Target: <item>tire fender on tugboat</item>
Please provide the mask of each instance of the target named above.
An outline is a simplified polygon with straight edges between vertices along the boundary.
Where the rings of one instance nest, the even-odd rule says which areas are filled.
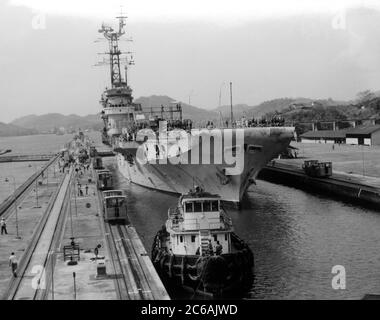
[[[207,261],[206,265],[203,267],[205,268],[202,279],[204,287],[208,287],[220,289],[226,278],[228,273],[228,268],[226,260],[221,256],[210,256]]]
[[[194,265],[194,267],[196,270],[197,275],[195,276],[188,274],[189,278],[193,281],[199,281],[203,272],[203,269],[204,261],[208,258],[200,256],[197,260]]]
[[[180,273],[181,277],[181,281],[182,285],[184,284],[185,280],[185,274],[186,260],[186,256],[184,256],[182,257],[181,266],[181,271]]]
[[[170,255],[169,257],[168,268],[168,273],[170,278],[174,277],[173,276],[173,272],[172,271],[173,267],[174,255]]]

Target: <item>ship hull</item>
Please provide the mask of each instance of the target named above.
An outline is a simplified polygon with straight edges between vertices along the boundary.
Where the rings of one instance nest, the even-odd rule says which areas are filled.
[[[121,152],[117,153],[117,162],[119,170],[123,176],[133,183],[149,188],[166,192],[181,194],[187,193],[195,185],[199,185],[209,192],[220,195],[224,201],[239,203],[242,199],[245,192],[262,168],[272,159],[278,156],[289,144],[293,136],[292,128],[276,128],[254,128],[244,129],[245,133],[244,142],[245,147],[244,158],[244,166],[241,173],[233,175],[226,175],[224,170],[226,166],[222,164],[172,164],[169,160],[167,164],[152,163],[141,164],[130,154]],[[249,146],[261,146],[260,150],[250,150]]]

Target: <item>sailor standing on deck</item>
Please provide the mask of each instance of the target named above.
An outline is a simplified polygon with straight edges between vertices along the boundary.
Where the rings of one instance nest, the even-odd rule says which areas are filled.
[[[208,254],[211,256],[214,254],[213,249],[213,247],[210,239],[209,238],[208,250]]]
[[[15,276],[13,277],[17,277],[16,270],[17,270],[18,262],[17,264],[17,259],[14,253],[15,252],[12,252],[9,258],[9,266],[11,267],[13,275]]]
[[[217,255],[221,255],[223,250],[223,248],[219,241],[217,241],[217,244],[215,250],[215,254]]]
[[[4,219],[5,218],[1,218],[0,223],[1,229],[1,233],[2,235],[5,231],[5,234],[9,234],[7,233],[6,224],[6,223]]]

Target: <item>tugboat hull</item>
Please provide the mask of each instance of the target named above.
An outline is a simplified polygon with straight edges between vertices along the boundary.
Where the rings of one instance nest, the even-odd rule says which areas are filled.
[[[251,286],[253,279],[254,256],[248,245],[235,234],[231,233],[231,241],[236,250],[232,253],[210,256],[188,255],[180,255],[170,254],[165,247],[160,247],[160,231],[155,237],[152,249],[152,260],[156,269],[165,282],[169,282],[185,289],[189,289],[195,293],[202,294],[215,298],[230,297],[236,294],[241,294],[248,290]]]

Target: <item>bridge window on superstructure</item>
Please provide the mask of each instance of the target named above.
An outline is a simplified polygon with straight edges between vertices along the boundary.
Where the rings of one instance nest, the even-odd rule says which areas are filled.
[[[213,200],[212,202],[211,200],[212,211],[219,211],[219,204],[217,200]]]
[[[206,212],[210,212],[211,210],[211,203],[208,199],[207,201],[204,201],[203,204],[203,211]]]
[[[180,236],[180,241],[182,244],[183,240],[183,236]]]
[[[200,201],[194,201],[194,212],[202,212],[202,202]]]
[[[185,208],[186,212],[193,212],[193,203],[191,202],[186,202],[185,204]]]

